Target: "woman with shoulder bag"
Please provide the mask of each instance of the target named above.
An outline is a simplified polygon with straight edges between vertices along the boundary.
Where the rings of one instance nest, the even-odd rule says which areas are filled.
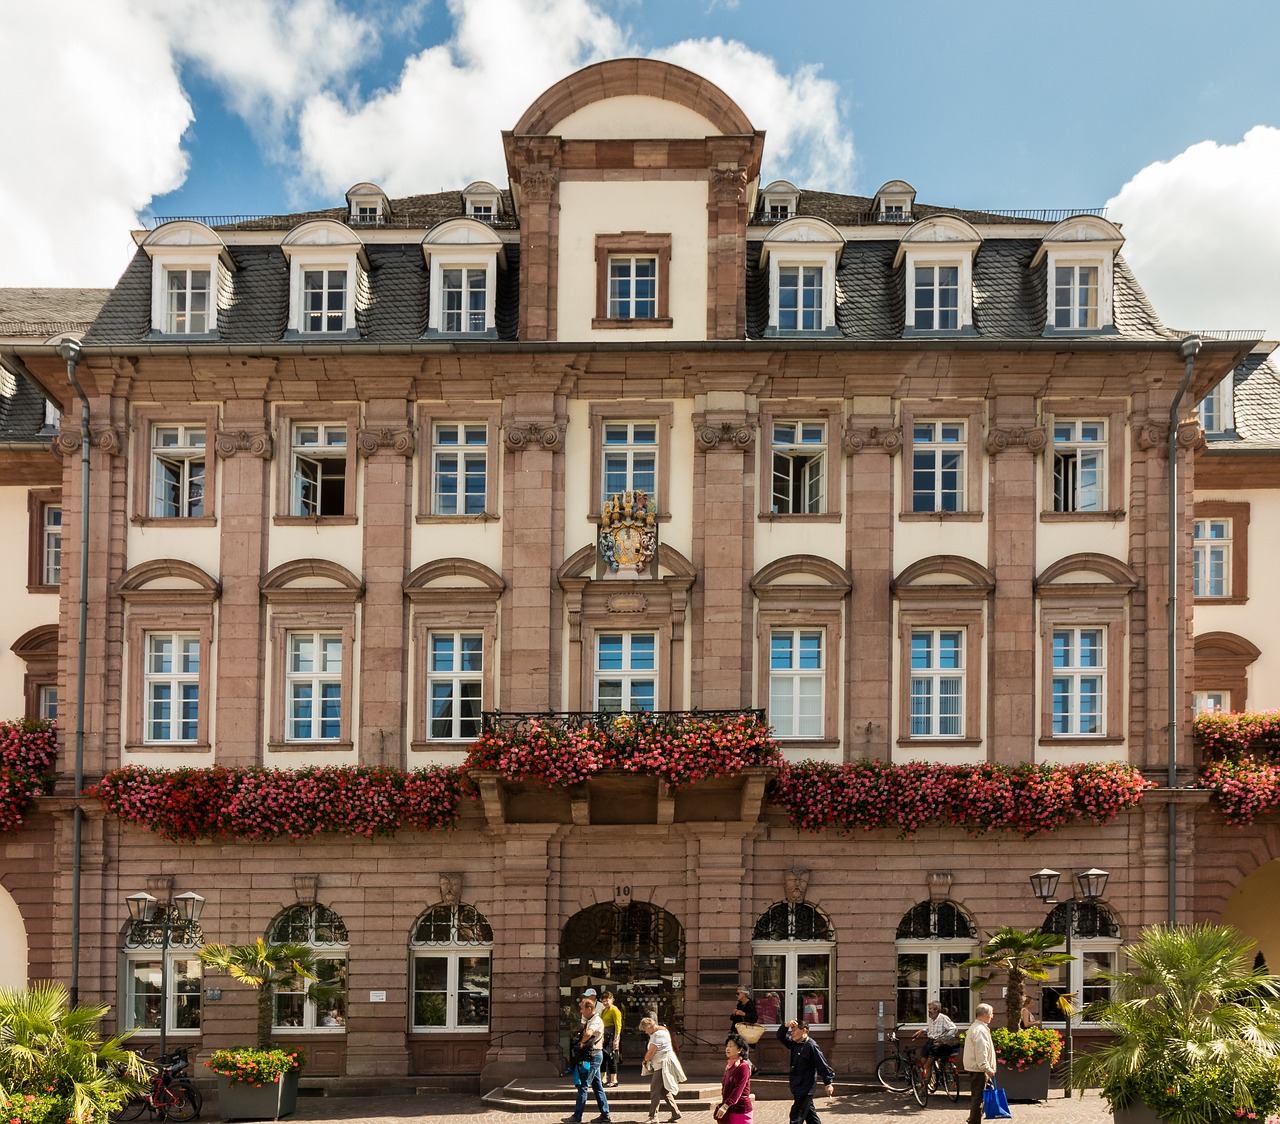
[[[646,1017],[639,1023],[639,1029],[649,1037],[649,1044],[643,1059],[642,1072],[650,1074],[650,1097],[647,1124],[658,1124],[657,1114],[660,1104],[665,1104],[670,1113],[668,1124],[678,1121],[682,1115],[675,1102],[680,1083],[687,1079],[674,1050],[669,1030],[657,1023],[655,1019]]]
[[[752,1067],[749,1058],[749,1046],[739,1034],[731,1033],[726,1040],[725,1051],[727,1062],[722,1080],[722,1097],[720,1102],[713,1110],[713,1119],[724,1124],[752,1124],[752,1114],[753,1104],[750,1092],[750,1078]]]

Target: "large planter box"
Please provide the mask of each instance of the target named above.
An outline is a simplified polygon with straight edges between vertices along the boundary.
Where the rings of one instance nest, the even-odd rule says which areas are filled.
[[[1153,1110],[1140,1100],[1136,1100],[1126,1107],[1115,1111],[1113,1115],[1115,1124],[1162,1124],[1163,1118],[1159,1117]]]
[[[1008,1101],[1040,1101],[1048,1099],[1051,1071],[1047,1060],[1033,1067],[1021,1070],[1010,1070],[999,1064],[996,1077],[997,1084],[1005,1089]]]
[[[298,1091],[298,1070],[282,1075],[277,1083],[260,1086],[232,1082],[226,1075],[217,1074],[218,1102],[219,1115],[225,1120],[272,1120],[289,1115],[295,1111]]]

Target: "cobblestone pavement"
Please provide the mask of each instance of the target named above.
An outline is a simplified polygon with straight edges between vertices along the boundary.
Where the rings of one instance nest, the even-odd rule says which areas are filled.
[[[350,1121],[365,1124],[446,1124],[464,1120],[469,1124],[512,1124],[516,1121],[528,1121],[532,1124],[553,1124],[563,1119],[563,1112],[512,1113],[487,1109],[478,1097],[452,1094],[425,1094],[368,1098],[302,1098],[289,1121]],[[909,1121],[913,1124],[964,1124],[967,1118],[968,1097],[956,1102],[931,1100],[928,1109],[919,1109],[910,1097],[877,1091],[817,1100],[816,1106],[825,1123],[841,1124],[851,1118],[878,1122]],[[1013,1124],[1111,1124],[1112,1117],[1096,1091],[1064,1100],[1061,1090],[1054,1089],[1046,1102],[1012,1105]],[[757,1101],[754,1124],[786,1124],[790,1101]],[[691,1108],[685,1114],[685,1124],[713,1124],[707,1107]],[[642,1124],[645,1112],[615,1110],[612,1117],[617,1124]],[[216,1115],[206,1114],[206,1120],[221,1120]]]

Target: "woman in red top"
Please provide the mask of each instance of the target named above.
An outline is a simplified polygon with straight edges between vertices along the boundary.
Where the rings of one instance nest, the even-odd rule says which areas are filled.
[[[722,1080],[722,1100],[714,1110],[714,1119],[725,1124],[752,1124],[752,1100],[750,1096],[750,1077],[752,1068],[749,1059],[749,1047],[741,1036],[735,1033],[727,1038],[725,1048],[727,1062]]]

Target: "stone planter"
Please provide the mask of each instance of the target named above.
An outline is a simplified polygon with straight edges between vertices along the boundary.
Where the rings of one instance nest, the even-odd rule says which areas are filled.
[[[1045,1061],[1033,1067],[1021,1070],[1010,1070],[999,1064],[996,1077],[996,1083],[1003,1088],[1009,1101],[1042,1101],[1048,1099],[1051,1072],[1049,1062]]]
[[[1115,1124],[1162,1124],[1163,1119],[1159,1116],[1141,1100],[1136,1100],[1128,1106],[1113,1113]]]
[[[233,1083],[225,1074],[216,1074],[218,1093],[218,1113],[225,1120],[272,1120],[289,1115],[295,1111],[298,1091],[298,1072],[296,1069],[269,1085],[255,1086],[243,1083]]]

